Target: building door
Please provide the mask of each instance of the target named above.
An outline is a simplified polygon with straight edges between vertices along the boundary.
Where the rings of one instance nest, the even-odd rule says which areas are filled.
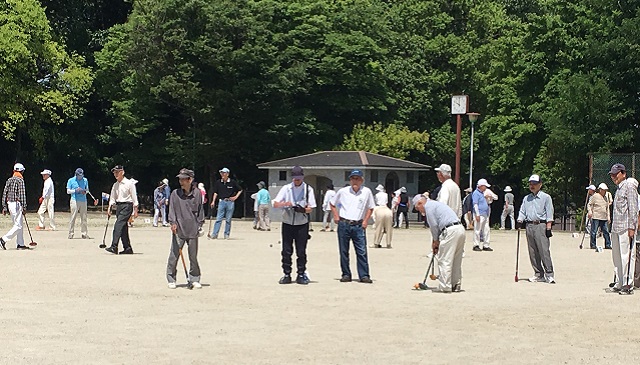
[[[388,173],[385,179],[385,188],[388,195],[389,195],[389,200],[388,198],[389,203],[389,207],[391,207],[392,196],[391,194],[395,191],[400,188],[399,178],[396,172],[391,172],[389,173]]]

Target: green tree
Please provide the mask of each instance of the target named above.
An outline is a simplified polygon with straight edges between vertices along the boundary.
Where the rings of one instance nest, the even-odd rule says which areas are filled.
[[[335,148],[338,150],[346,150],[365,151],[389,156],[401,159],[405,159],[409,156],[411,152],[424,152],[429,141],[429,136],[427,132],[412,131],[407,127],[398,123],[393,123],[383,127],[382,123],[375,122],[369,125],[361,124],[357,124],[350,135],[345,136],[343,143]]]

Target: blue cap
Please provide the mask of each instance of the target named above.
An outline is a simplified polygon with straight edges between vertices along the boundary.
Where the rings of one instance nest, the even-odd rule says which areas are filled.
[[[349,178],[350,178],[354,176],[364,177],[363,172],[361,170],[355,169],[353,170],[352,170],[349,176]]]
[[[225,167],[226,168],[221,168],[223,169],[219,170],[219,172],[224,173],[229,173],[230,171],[229,169]]]
[[[82,168],[77,168],[75,171],[75,175],[78,176],[84,176],[84,172]]]

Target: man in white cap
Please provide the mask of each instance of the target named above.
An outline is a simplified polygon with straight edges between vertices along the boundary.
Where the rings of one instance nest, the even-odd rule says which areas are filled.
[[[393,224],[393,212],[388,206],[388,196],[383,186],[380,184],[375,188],[378,192],[375,196],[376,207],[374,209],[372,217],[375,223],[375,230],[374,243],[372,247],[380,248],[383,235],[386,234],[386,247],[391,248]]]
[[[161,181],[164,185],[164,195],[166,196],[165,205],[165,217],[169,216],[168,215],[169,204],[171,192],[171,189],[169,183],[169,179],[165,178]],[[167,223],[167,227],[168,226],[168,222],[164,222],[162,223]]]
[[[638,182],[636,179],[627,177],[625,166],[619,163],[615,163],[610,170],[609,174],[613,182],[618,186],[614,197],[613,210],[613,218],[611,227],[612,249],[613,261],[617,271],[617,283],[612,287],[612,291],[622,294],[633,294],[633,274],[635,270],[634,236],[638,225],[638,192],[637,194]]]
[[[462,217],[462,201],[459,187],[451,178],[451,174],[452,170],[450,165],[446,164],[442,164],[437,168],[435,169],[438,179],[441,183],[441,190],[438,192],[437,201],[444,203],[452,209],[459,219]]]
[[[334,232],[334,222],[331,216],[332,215],[331,210],[330,203],[336,193],[333,183],[326,185],[327,190],[324,195],[323,203],[322,207],[323,211],[323,227],[320,231],[325,231],[330,230],[330,232]]]
[[[505,194],[505,203],[501,217],[501,230],[505,230],[505,221],[507,217],[510,217],[511,225],[511,230],[515,229],[514,208],[514,196],[512,192],[512,188],[510,186],[506,186],[504,190]]]
[[[36,229],[39,230],[45,230],[45,217],[44,213],[48,212],[50,223],[49,221],[50,230],[55,231],[56,229],[54,217],[54,184],[51,178],[51,170],[46,169],[41,172],[43,180],[44,180],[42,194],[39,200],[40,205],[37,213],[39,217],[39,223]]]
[[[7,180],[4,188],[2,201],[3,207],[3,216],[8,210],[12,219],[12,227],[5,235],[0,238],[0,247],[6,251],[6,243],[14,237],[17,237],[17,250],[26,250],[30,249],[24,243],[22,222],[23,224],[23,214],[26,209],[26,197],[25,186],[23,177],[24,167],[21,163],[16,163],[13,168],[13,175]]]
[[[235,206],[235,202],[242,192],[242,190],[236,181],[229,178],[230,170],[225,167],[218,171],[222,177],[214,182],[212,191],[213,193],[211,204],[212,210],[218,202],[218,206],[216,220],[213,230],[208,237],[212,239],[217,239],[222,224],[222,220],[225,219],[225,225],[224,238],[229,239],[231,228],[231,223]]]
[[[530,282],[546,282],[555,285],[554,272],[550,251],[550,242],[549,238],[552,237],[552,225],[554,221],[554,211],[552,199],[549,195],[541,191],[542,183],[539,175],[533,174],[529,180],[529,188],[531,193],[524,197],[517,219],[519,226],[526,229],[526,234],[530,259],[531,264],[534,270],[534,276],[529,279]]]
[[[407,193],[407,189],[404,187],[399,188],[399,194],[397,200],[397,207],[396,214],[395,218],[396,224],[394,228],[400,228],[403,223],[403,216],[404,220],[406,229],[410,228],[409,227],[408,210],[409,212],[409,197]]]
[[[598,188],[598,193],[592,195],[592,196],[589,200],[587,207],[587,217],[591,220],[590,243],[590,248],[596,250],[597,250],[596,239],[597,233],[600,228],[605,241],[605,249],[612,249],[610,235],[607,227],[610,222],[609,204],[605,199],[607,188],[606,184],[602,183]]]
[[[483,177],[482,179],[478,180],[476,189],[472,194],[472,202],[474,218],[475,216],[473,250],[476,251],[494,251],[490,246],[489,206],[484,195],[486,189],[491,186]]]
[[[114,222],[112,244],[108,247],[104,250],[114,254],[134,254],[130,241],[128,221],[132,216],[137,218],[139,202],[138,201],[136,186],[133,179],[126,178],[123,165],[116,165],[111,170],[116,181],[112,186],[107,214],[109,218],[112,213],[112,208],[116,207],[116,222]],[[121,239],[123,246],[123,251],[118,253],[118,244]]]
[[[439,271],[438,279],[439,283],[438,292],[448,293],[460,291],[460,286],[462,275],[462,262],[465,239],[465,231],[454,211],[449,208],[446,204],[429,199],[425,194],[415,196],[413,202],[416,209],[425,216],[431,230],[432,242],[432,253],[437,256]]]

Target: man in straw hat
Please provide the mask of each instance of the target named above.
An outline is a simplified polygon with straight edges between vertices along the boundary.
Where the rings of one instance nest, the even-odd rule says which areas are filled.
[[[39,217],[39,223],[36,229],[39,230],[45,230],[45,212],[48,212],[49,220],[50,230],[55,231],[56,229],[54,215],[54,184],[51,178],[52,173],[49,169],[44,169],[41,173],[44,182],[43,187],[42,194],[39,200],[40,205],[37,213]]]
[[[512,188],[510,186],[506,186],[504,190],[505,193],[504,197],[505,199],[505,203],[501,217],[501,225],[500,229],[503,230],[505,229],[505,221],[508,216],[511,222],[511,230],[515,229],[514,206],[514,196],[512,192]]]

